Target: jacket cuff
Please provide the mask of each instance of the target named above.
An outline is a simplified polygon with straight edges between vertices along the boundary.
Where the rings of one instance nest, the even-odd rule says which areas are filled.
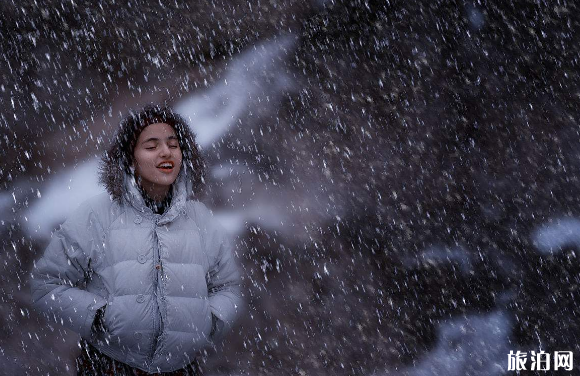
[[[221,339],[222,337],[224,326],[224,322],[220,319],[212,312],[211,314],[212,316],[212,329],[210,335],[210,340],[213,341],[217,341]]]
[[[216,333],[220,334],[223,332],[227,332],[233,325],[234,321],[237,316],[237,308],[234,302],[230,297],[221,295],[216,295],[211,297],[210,298],[210,307],[211,311],[218,319],[218,324],[220,327],[216,329]]]
[[[90,301],[87,307],[85,315],[85,319],[80,328],[79,333],[82,337],[87,339],[91,338],[93,324],[97,310],[103,307],[107,304],[107,300],[97,295],[91,294],[92,296]]]

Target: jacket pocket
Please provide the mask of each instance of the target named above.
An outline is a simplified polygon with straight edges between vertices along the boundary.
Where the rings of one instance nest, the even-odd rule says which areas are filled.
[[[212,341],[212,334],[213,323],[212,312],[209,303],[209,299],[204,299],[205,305],[205,315],[204,326],[204,330],[203,330],[205,338],[208,342]]]
[[[204,299],[208,297],[208,288],[206,280],[206,273],[202,265],[196,264],[186,264],[170,263],[165,266],[165,270],[167,277],[165,285],[164,284],[165,293],[169,296],[188,298],[195,298]]]
[[[104,314],[104,326],[107,333],[113,336],[122,336],[126,333],[131,331],[136,320],[141,320],[142,318],[139,314],[141,311],[141,304],[145,304],[149,297],[145,295],[123,295],[121,296],[115,296],[110,299]]]
[[[138,294],[136,295],[123,295],[115,296],[110,300],[104,315],[104,326],[106,331],[104,335],[110,342],[110,346],[116,348],[124,353],[132,352],[139,353],[146,342],[148,347],[155,334],[151,325],[153,316],[157,311],[153,302],[154,297],[148,294]]]
[[[103,329],[104,333],[108,334],[112,334],[111,330],[113,322],[112,315],[111,315],[114,308],[114,302],[113,304],[114,297],[113,299],[109,299],[109,301],[106,306],[105,304],[105,309],[102,320],[103,324]]]

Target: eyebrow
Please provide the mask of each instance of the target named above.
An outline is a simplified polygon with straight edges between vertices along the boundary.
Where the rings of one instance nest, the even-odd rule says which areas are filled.
[[[145,143],[152,141],[158,142],[159,140],[159,138],[152,137],[142,142],[142,144]],[[177,136],[170,136],[165,139],[167,140],[178,140]]]

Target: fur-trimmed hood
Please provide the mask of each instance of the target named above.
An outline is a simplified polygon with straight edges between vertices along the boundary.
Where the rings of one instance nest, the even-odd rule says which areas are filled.
[[[146,126],[156,123],[167,123],[175,130],[182,153],[182,165],[178,179],[183,178],[189,198],[195,194],[197,199],[201,196],[204,183],[205,170],[205,164],[194,135],[184,119],[168,107],[156,105],[149,105],[137,112],[132,112],[122,120],[112,141],[111,147],[102,155],[99,171],[99,181],[113,199],[120,202],[127,192],[126,177],[133,177],[134,173],[132,167],[134,146],[139,135]]]

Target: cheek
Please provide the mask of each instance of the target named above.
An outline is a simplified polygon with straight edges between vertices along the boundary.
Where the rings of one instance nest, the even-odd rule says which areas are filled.
[[[142,158],[141,153],[140,153],[136,150],[133,155],[133,165],[138,165],[142,163]]]
[[[136,152],[134,155],[134,166],[138,169],[146,169],[151,167],[155,165],[152,159],[141,153]]]

